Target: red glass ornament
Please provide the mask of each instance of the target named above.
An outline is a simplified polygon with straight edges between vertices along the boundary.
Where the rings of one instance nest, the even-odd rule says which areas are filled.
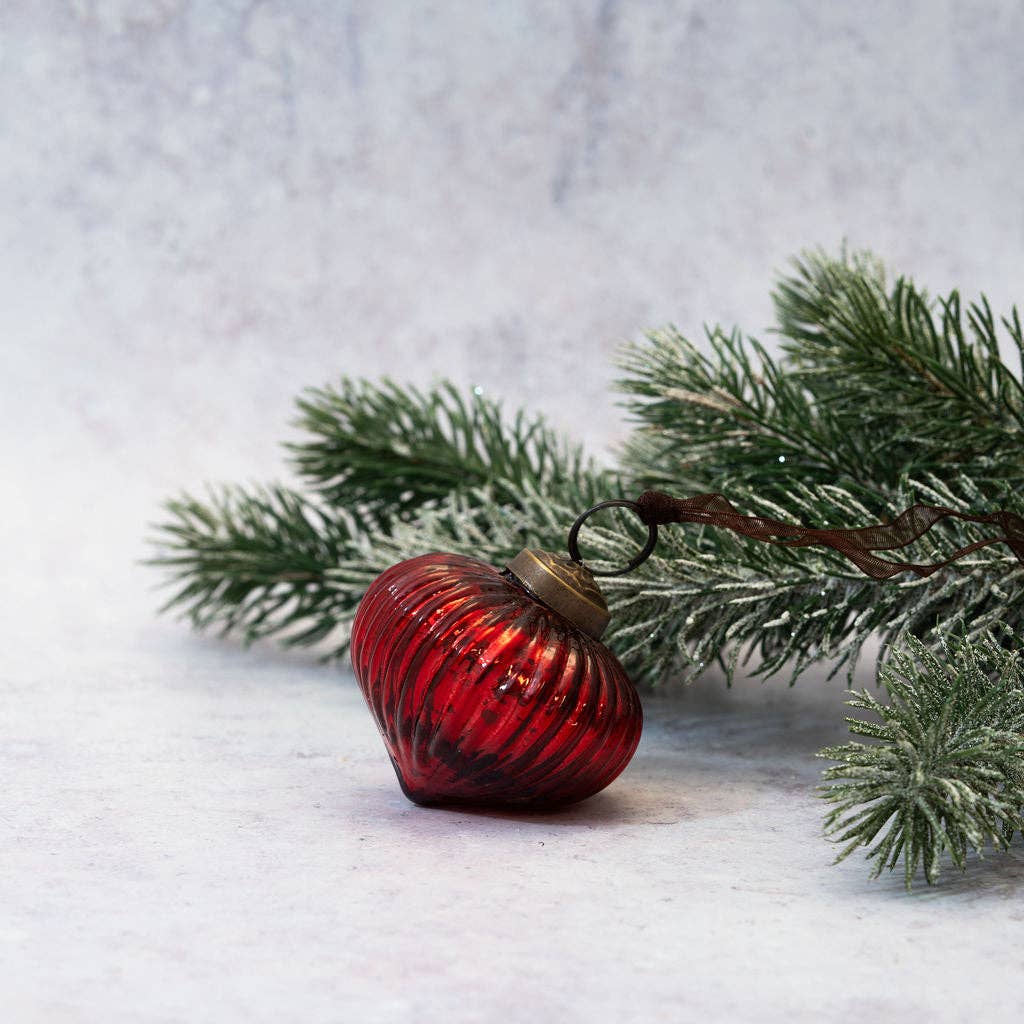
[[[419,804],[447,803],[545,808],[581,800],[606,787],[626,766],[639,743],[643,714],[636,691],[616,657],[605,646],[541,603],[512,576],[475,559],[455,554],[428,554],[399,563],[384,572],[369,588],[356,613],[350,647],[356,677],[378,726],[405,795]]]

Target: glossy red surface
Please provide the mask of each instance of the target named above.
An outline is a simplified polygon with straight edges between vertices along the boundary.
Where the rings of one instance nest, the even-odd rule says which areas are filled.
[[[635,752],[642,729],[642,709],[635,689],[611,651],[532,598],[522,587],[483,562],[454,554],[429,554],[392,566],[371,585],[358,609],[353,628],[351,649],[355,674],[382,735],[404,792],[414,802],[545,807],[581,800],[603,789],[620,773]]]

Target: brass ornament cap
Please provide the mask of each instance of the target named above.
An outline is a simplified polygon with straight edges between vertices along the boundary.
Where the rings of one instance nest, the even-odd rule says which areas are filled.
[[[524,549],[506,564],[506,570],[534,597],[594,639],[600,639],[608,625],[610,614],[607,605],[592,573],[582,564],[552,553],[537,549]]]

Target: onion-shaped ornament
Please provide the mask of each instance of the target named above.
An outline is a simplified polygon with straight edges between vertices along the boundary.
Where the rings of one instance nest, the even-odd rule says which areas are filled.
[[[357,610],[350,646],[356,677],[377,724],[405,795],[417,803],[546,808],[583,800],[604,788],[624,769],[635,751],[642,731],[642,711],[637,692],[616,657],[598,640],[608,622],[608,610],[592,575],[580,562],[526,549],[501,570],[460,554],[428,554],[405,561],[386,570],[369,588]]]

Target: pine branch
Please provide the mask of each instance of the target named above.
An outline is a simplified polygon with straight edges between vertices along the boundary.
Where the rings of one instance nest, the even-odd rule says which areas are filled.
[[[609,641],[638,679],[656,682],[671,671],[692,677],[716,660],[730,677],[741,664],[749,673],[775,674],[788,667],[791,681],[809,666],[828,660],[834,673],[845,666],[851,675],[865,641],[877,633],[890,642],[966,619],[976,634],[1001,619],[1023,629],[1024,572],[1008,552],[986,548],[943,575],[893,585],[867,580],[833,551],[766,546],[720,530],[675,526],[662,531],[658,552],[636,574],[603,581],[614,619]],[[506,504],[490,487],[453,491],[406,522],[334,510],[281,488],[254,493],[230,489],[204,503],[189,499],[168,504],[171,520],[158,529],[165,550],[153,562],[172,570],[179,589],[168,606],[185,612],[197,627],[237,630],[247,639],[280,634],[290,643],[311,643],[330,637],[334,657],[345,653],[349,622],[363,590],[376,573],[392,562],[431,550],[460,551],[500,566],[525,545],[563,551],[568,526],[593,494],[620,494],[612,479],[595,474],[580,481],[568,475],[558,486],[522,479],[517,486],[517,505]],[[873,513],[857,496],[839,487],[791,488],[782,506],[749,491],[732,493],[745,510],[824,526],[872,521]],[[642,544],[642,529],[633,516],[623,513],[590,521],[581,539],[587,561],[602,569],[623,565]],[[917,543],[917,557],[927,561],[979,537],[977,527],[955,523]],[[935,482],[914,485],[914,495],[937,504],[969,506],[981,499],[965,477],[952,489]],[[898,505],[909,504],[909,493],[896,492]]]
[[[344,512],[332,512],[281,486],[249,490],[226,488],[210,493],[204,502],[187,495],[165,503],[166,520],[154,526],[152,541],[156,553],[148,562],[167,571],[166,584],[175,590],[161,610],[178,612],[198,630],[219,629],[222,634],[238,632],[246,643],[268,636],[279,636],[286,646],[308,645],[327,639],[333,644],[329,656],[339,656],[347,649],[348,629],[360,596],[381,567],[371,562],[364,539],[372,523]]]
[[[280,486],[253,490],[226,488],[201,501],[188,496],[166,504],[167,519],[155,527],[153,541],[158,553],[150,562],[169,571],[175,592],[164,608],[187,616],[195,628],[239,633],[245,641],[278,635],[287,646],[330,641],[329,657],[340,657],[347,651],[349,627],[360,597],[375,575],[399,558],[393,536],[403,535],[409,555],[440,549],[493,555],[500,565],[539,534],[533,523],[552,522],[540,509],[544,504],[575,510],[547,535],[554,549],[563,549],[569,523],[586,507],[619,490],[616,481],[544,425],[520,412],[506,424],[498,404],[476,396],[464,401],[448,382],[425,395],[411,388],[343,381],[339,388],[310,392],[299,404],[313,440],[290,445],[295,461],[325,496],[312,499]],[[413,524],[434,509],[439,510],[434,534]],[[461,455],[467,456],[466,472],[459,472]]]
[[[874,863],[872,877],[903,862],[905,884],[909,890],[920,867],[928,884],[936,882],[944,856],[963,871],[969,850],[982,854],[987,845],[1004,851],[1015,833],[1024,829],[1024,672],[1021,664],[1019,635],[1006,630],[997,640],[992,634],[971,642],[963,638],[940,640],[938,654],[912,638],[892,654],[879,676],[892,702],[886,706],[865,690],[847,704],[870,717],[847,717],[851,733],[872,740],[825,748],[818,755],[838,763],[824,771],[823,798],[835,805],[825,820],[826,833],[843,845],[836,860],[841,860],[863,846]]]
[[[387,381],[379,385],[343,379],[337,386],[308,390],[298,402],[298,425],[310,436],[289,446],[295,468],[329,505],[344,508],[367,507],[386,517],[408,519],[420,509],[453,493],[491,492],[500,503],[515,506],[525,485],[573,491],[581,497],[581,510],[594,502],[603,488],[603,476],[576,446],[568,445],[538,417],[528,417],[522,410],[507,420],[499,403],[475,393],[464,399],[451,382],[443,382],[425,393]]]
[[[860,486],[873,479],[874,462],[880,457],[881,442],[850,431],[785,365],[773,359],[757,341],[716,328],[705,331],[710,356],[704,354],[673,327],[648,333],[646,344],[626,346],[619,365],[629,374],[617,384],[628,397],[625,405],[638,425],[623,452],[623,465],[638,487],[652,487],[684,493],[748,488],[782,500],[795,482]]]
[[[750,488],[783,503],[792,484],[835,484],[859,495],[877,514],[891,508],[893,493],[905,478],[966,472],[988,498],[998,503],[1024,481],[1024,461],[1018,457],[1024,435],[1024,382],[1000,357],[1001,332],[1019,364],[1024,356],[1024,337],[1016,308],[998,324],[985,299],[964,309],[956,292],[938,304],[904,278],[888,290],[878,263],[864,253],[835,259],[813,253],[796,262],[796,274],[781,281],[773,292],[782,335],[787,338],[782,359],[772,359],[756,341],[717,328],[706,331],[707,356],[672,327],[648,334],[647,343],[626,348],[621,365],[628,375],[618,385],[627,396],[626,407],[638,425],[623,454],[624,468],[639,485],[685,492]]]
[[[904,277],[887,290],[883,273],[866,253],[834,259],[812,252],[794,262],[794,273],[780,281],[773,294],[781,332],[788,340],[785,349],[793,377],[816,395],[819,404],[829,404],[839,424],[859,434],[867,422],[893,446],[873,472],[878,483],[891,483],[906,474],[941,473],[966,468],[980,485],[986,478],[998,487],[1024,478],[1019,452],[1024,436],[1024,387],[1020,367],[1024,358],[1024,337],[1016,308],[998,323],[986,299],[964,306],[957,291],[936,302]],[[1019,369],[1015,373],[1000,356],[1001,335],[1015,356]]]

